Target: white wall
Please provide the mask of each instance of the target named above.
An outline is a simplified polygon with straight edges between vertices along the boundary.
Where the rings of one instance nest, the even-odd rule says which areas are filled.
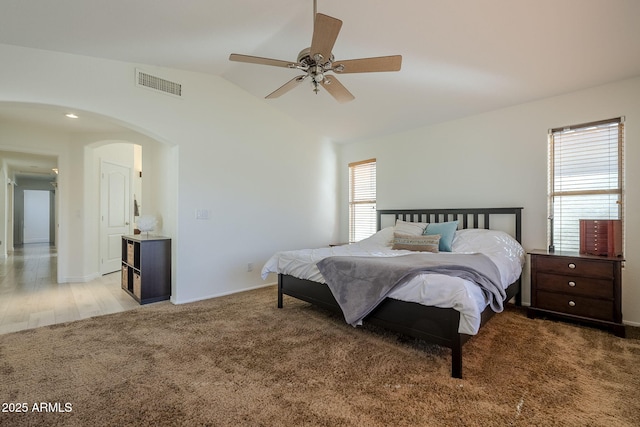
[[[623,317],[625,322],[640,326],[640,209],[640,192],[636,184],[640,181],[640,77],[611,84],[406,132],[342,146],[340,150],[341,189],[347,189],[347,163],[377,157],[378,208],[516,207],[523,206],[523,245],[527,250],[546,247],[547,131],[551,128],[622,116],[626,116],[625,130],[626,230],[625,267],[623,271]],[[341,195],[341,238],[348,236],[348,214],[347,195],[344,191]],[[525,304],[529,301],[529,279],[525,272]]]
[[[146,179],[146,161],[159,165],[158,175],[166,181],[165,190],[154,193],[150,202],[145,198],[144,206],[155,205],[162,215],[163,231],[173,238],[173,301],[180,303],[224,294],[263,285],[258,273],[265,260],[278,250],[322,245],[334,241],[337,235],[336,157],[333,145],[269,106],[266,101],[253,97],[219,77],[58,53],[0,45],[3,65],[0,69],[0,102],[38,103],[71,107],[82,115],[83,111],[107,117],[168,146],[149,156],[143,145],[143,175]],[[84,211],[83,150],[68,138],[65,146],[49,149],[59,156],[60,225],[59,254],[62,274],[69,277],[86,275],[90,262],[81,244],[88,219]],[[179,99],[134,86],[135,67],[182,84],[183,96]],[[210,220],[195,220],[196,208],[210,211]],[[247,263],[253,263],[255,270],[247,273]],[[143,186],[143,198],[149,193]]]
[[[13,190],[12,185],[5,185],[9,179],[7,172],[7,166],[3,158],[1,161],[2,166],[0,169],[0,259],[3,259],[7,257],[7,248],[9,244],[13,245],[13,238],[9,243],[9,236],[12,236],[13,224],[13,213],[11,209],[13,208]]]

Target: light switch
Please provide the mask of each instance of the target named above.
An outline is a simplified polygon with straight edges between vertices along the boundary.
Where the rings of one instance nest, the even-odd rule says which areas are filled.
[[[207,220],[209,219],[209,210],[205,209],[196,209],[196,219]]]

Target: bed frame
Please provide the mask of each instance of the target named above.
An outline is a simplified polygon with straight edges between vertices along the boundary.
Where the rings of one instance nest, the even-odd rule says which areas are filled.
[[[441,308],[387,298],[364,319],[364,323],[371,323],[396,332],[431,343],[450,348],[452,352],[451,375],[456,378],[462,378],[462,346],[472,335],[458,333],[460,313],[452,308]],[[426,222],[435,223],[459,220],[458,229],[475,228],[490,229],[490,219],[497,215],[503,216],[508,215],[507,220],[514,227],[509,233],[521,243],[521,212],[523,208],[443,209],[377,210],[377,229],[381,230],[383,218],[391,217],[393,221],[388,225],[394,225],[396,218],[409,222]],[[300,279],[288,275],[278,274],[278,308],[283,308],[283,295],[291,296],[329,310],[342,313],[328,286],[312,281]],[[514,298],[516,305],[521,305],[520,278],[506,289],[506,302]],[[488,305],[481,315],[481,327],[495,314]]]

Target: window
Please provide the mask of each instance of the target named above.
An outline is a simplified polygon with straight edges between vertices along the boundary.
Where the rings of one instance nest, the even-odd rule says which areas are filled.
[[[558,251],[579,252],[579,219],[623,219],[623,118],[608,120],[549,130],[549,228],[548,233],[549,247]]]
[[[349,164],[349,242],[356,242],[370,236],[376,232],[376,159],[371,159]]]

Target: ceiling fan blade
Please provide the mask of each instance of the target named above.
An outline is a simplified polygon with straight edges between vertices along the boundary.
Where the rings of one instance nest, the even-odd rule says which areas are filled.
[[[230,55],[229,60],[239,62],[251,63],[265,65],[282,67],[289,68],[295,68],[298,64],[295,62],[286,61],[267,58],[238,54],[234,53]]]
[[[291,90],[297,86],[309,76],[307,75],[301,75],[296,77],[289,81],[279,88],[270,94],[265,97],[265,99],[273,99],[279,97],[284,94]]]
[[[333,70],[338,73],[342,74],[353,73],[378,72],[397,71],[401,70],[402,56],[400,55],[394,55],[392,56],[388,56],[337,61],[333,61]],[[341,66],[344,69],[340,70]]]
[[[322,82],[322,87],[328,91],[339,103],[345,103],[354,100],[355,98],[339,81],[335,76],[327,76]]]
[[[330,59],[332,50],[342,26],[342,21],[338,19],[320,13],[316,13],[314,25],[314,29],[312,39],[310,50],[310,57],[315,60],[315,55],[320,54],[325,61]]]

